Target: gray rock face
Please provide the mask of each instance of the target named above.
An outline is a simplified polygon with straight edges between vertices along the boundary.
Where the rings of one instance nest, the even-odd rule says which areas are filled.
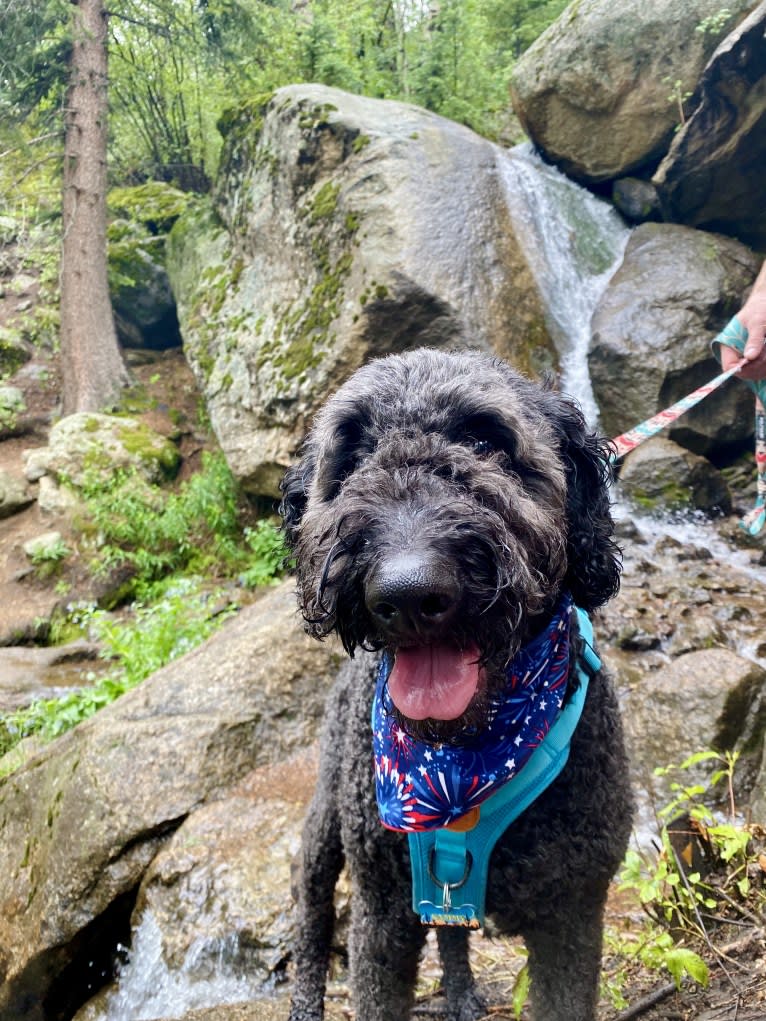
[[[717,49],[705,70],[697,89],[694,112],[676,136],[654,179],[657,186],[666,219],[729,233],[760,249],[766,244],[766,81],[766,3],[762,3]]]
[[[457,343],[493,350],[527,370],[555,361],[537,290],[513,235],[498,166],[503,151],[466,129],[416,107],[354,96],[329,88],[309,85],[281,88],[268,103],[241,111],[228,127],[215,215],[192,209],[176,226],[170,236],[169,263],[187,354],[206,397],[213,425],[232,469],[251,492],[271,495],[321,400],[366,359],[420,344],[439,346]]]
[[[657,436],[639,446],[627,456],[620,475],[620,489],[637,504],[647,509],[668,509],[673,510],[694,508],[704,511],[720,510],[728,513],[731,509],[731,497],[725,479],[710,462],[663,437]]]
[[[162,670],[92,718],[36,754],[18,772],[0,780],[0,816],[3,820],[3,839],[0,845],[0,959],[4,979],[0,992],[0,1016],[42,1020],[42,1000],[63,969],[109,940],[110,930],[151,861],[172,832],[193,809],[217,798],[261,762],[282,759],[311,741],[338,653],[301,635],[290,581],[272,590],[202,646]],[[285,642],[285,634],[295,634],[295,641]],[[67,996],[59,985],[57,996]]]
[[[681,118],[677,100],[695,89],[700,73],[718,43],[755,4],[747,0],[726,4],[731,17],[717,20],[709,32],[696,31],[701,23],[718,15],[722,8],[719,0],[631,0],[617,4],[609,0],[580,0],[569,5],[555,23],[524,53],[512,72],[512,95],[514,108],[528,134],[549,159],[577,180],[591,184],[616,178],[651,164],[663,155]]]
[[[317,750],[314,746],[283,763],[255,770],[223,798],[197,810],[186,819],[156,857],[144,876],[133,914],[130,963],[121,975],[118,989],[105,990],[77,1014],[77,1021],[95,1021],[118,1014],[148,1018],[175,1014],[181,1000],[188,1011],[192,1006],[211,1007],[222,1001],[261,999],[270,994],[285,968],[294,935],[294,917],[291,889],[291,866],[299,851],[303,816],[313,791],[317,765]]]
[[[594,313],[588,362],[603,427],[607,435],[617,435],[665,408],[713,378],[721,370],[711,353],[710,342],[741,305],[744,291],[758,272],[759,260],[744,246],[730,239],[680,226],[660,224],[641,224],[632,234],[621,266],[612,279]],[[751,390],[733,380],[685,415],[665,434],[693,452],[705,455],[717,448],[735,447],[753,433],[753,402]]]
[[[659,778],[654,775],[655,766],[683,762],[692,752],[702,749],[714,749],[720,751],[760,752],[763,741],[763,716],[757,710],[766,695],[766,671],[761,667],[727,649],[711,648],[690,652],[680,656],[655,675],[645,675],[640,683],[624,695],[623,714],[633,767],[641,785],[656,805],[661,806],[671,799],[670,782],[678,780],[678,776]],[[705,781],[710,772],[709,764],[684,775],[683,783]],[[739,770],[748,772],[744,761]]]

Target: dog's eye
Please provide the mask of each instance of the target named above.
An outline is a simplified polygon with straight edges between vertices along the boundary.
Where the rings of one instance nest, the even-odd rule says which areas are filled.
[[[495,448],[489,440],[484,439],[473,440],[473,450],[477,456],[486,456],[492,454],[495,450]]]

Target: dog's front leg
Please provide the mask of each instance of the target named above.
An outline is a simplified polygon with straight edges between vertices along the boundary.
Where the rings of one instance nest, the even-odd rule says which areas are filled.
[[[580,904],[577,911],[562,912],[560,922],[534,928],[523,934],[529,953],[530,993],[533,1021],[596,1021],[603,932],[603,900],[595,904]]]
[[[358,1021],[406,1021],[413,1002],[419,955],[426,936],[423,927],[410,906],[410,875],[392,874],[383,868],[377,868],[370,883],[355,887],[352,902],[352,920],[349,944],[351,974],[355,1014]]]
[[[295,978],[289,1021],[320,1021],[324,1014],[323,1003],[335,920],[334,892],[344,861],[341,843],[340,827],[334,807],[333,795],[320,780],[310,807],[304,827],[298,894],[297,931],[294,950]]]
[[[486,1005],[477,992],[469,960],[469,931],[464,928],[447,926],[437,929],[437,938],[443,972],[442,984],[447,1001],[450,1021],[473,1021],[486,1016],[487,1010]]]

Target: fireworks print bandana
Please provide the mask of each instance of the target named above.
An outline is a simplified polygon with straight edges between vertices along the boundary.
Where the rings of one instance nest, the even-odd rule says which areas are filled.
[[[506,684],[489,706],[490,723],[480,734],[459,745],[433,745],[409,736],[395,720],[387,683],[392,663],[385,655],[379,670],[372,712],[373,747],[376,795],[381,824],[399,832],[420,832],[441,828],[455,822],[519,773],[535,749],[541,744],[559,714],[566,692],[569,667],[570,620],[573,606],[571,597],[565,594],[546,629],[516,655],[506,670]]]

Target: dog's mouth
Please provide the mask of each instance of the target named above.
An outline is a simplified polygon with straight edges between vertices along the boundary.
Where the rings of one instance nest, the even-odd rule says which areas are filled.
[[[402,716],[413,721],[433,720],[440,721],[452,721],[462,717],[482,687],[482,671],[479,650],[474,644],[462,649],[446,644],[435,643],[428,645],[398,648],[388,680],[388,690],[395,707]]]

